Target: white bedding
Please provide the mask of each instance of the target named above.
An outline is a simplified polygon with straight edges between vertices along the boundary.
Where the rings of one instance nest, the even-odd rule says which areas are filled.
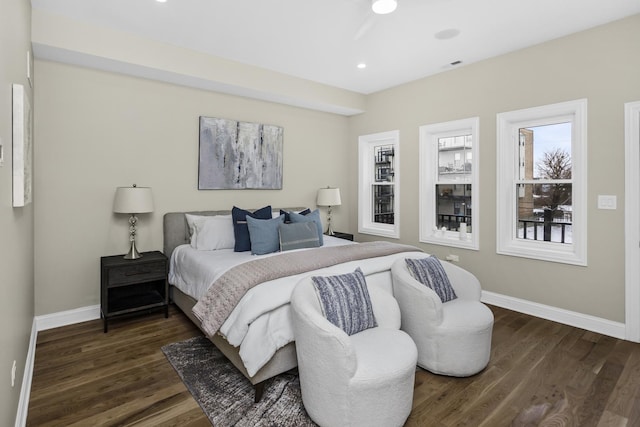
[[[289,304],[291,292],[302,277],[312,274],[338,274],[352,272],[358,265],[368,275],[388,270],[395,259],[408,256],[412,253],[407,252],[378,258],[350,262],[310,272],[265,282],[248,291],[219,330],[231,345],[239,347],[239,354],[250,376],[254,375],[264,364],[268,362],[277,350],[294,339]],[[231,249],[211,251],[199,251],[188,245],[183,245],[176,248],[171,256],[169,279],[170,283],[197,300],[204,294],[213,282],[231,267],[260,257],[277,256],[278,253],[257,256],[247,252],[235,252]],[[324,246],[334,246],[352,244],[352,242],[324,235]]]
[[[195,249],[186,243],[175,248],[170,261],[169,283],[177,287],[183,292],[197,300],[204,295],[212,283],[231,267],[252,260],[278,255],[278,252],[262,255],[253,255],[250,251],[242,252],[236,252],[232,249],[222,249],[211,251]],[[323,247],[355,244],[347,240],[325,235]]]

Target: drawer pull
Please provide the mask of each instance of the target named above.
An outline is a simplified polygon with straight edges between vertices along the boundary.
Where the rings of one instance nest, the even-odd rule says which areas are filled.
[[[152,271],[135,271],[133,272],[127,272],[126,271],[125,276],[133,276],[137,275],[148,274],[152,273]]]

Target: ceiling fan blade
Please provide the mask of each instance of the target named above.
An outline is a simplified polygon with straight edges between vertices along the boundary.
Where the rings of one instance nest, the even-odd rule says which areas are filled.
[[[354,36],[354,40],[358,40],[365,36],[368,31],[374,26],[376,22],[375,15],[372,13],[368,13],[365,19],[359,27]]]

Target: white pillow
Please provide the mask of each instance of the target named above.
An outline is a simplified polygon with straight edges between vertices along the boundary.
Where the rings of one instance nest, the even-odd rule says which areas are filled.
[[[193,236],[195,231],[195,227],[194,225],[195,221],[202,219],[210,218],[213,216],[205,216],[189,214],[185,214],[186,219],[189,230],[189,235],[192,239],[193,241]]]
[[[194,223],[194,234],[192,237],[191,244],[195,249],[200,250],[234,249],[235,244],[235,240],[233,222],[230,215],[222,216],[211,216],[196,220]]]

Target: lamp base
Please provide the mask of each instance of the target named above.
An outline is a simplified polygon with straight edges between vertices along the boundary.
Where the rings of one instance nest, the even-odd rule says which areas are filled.
[[[131,240],[131,246],[129,251],[124,257],[124,259],[128,259],[132,260],[134,259],[138,259],[142,257],[142,254],[139,253],[135,245],[135,240]]]
[[[329,220],[327,229],[324,234],[326,235],[333,236],[334,234],[334,230],[332,229],[330,221]]]
[[[334,235],[334,232],[331,225],[331,206],[328,206],[327,219],[327,229],[325,233],[323,234],[327,235],[332,236]]]

